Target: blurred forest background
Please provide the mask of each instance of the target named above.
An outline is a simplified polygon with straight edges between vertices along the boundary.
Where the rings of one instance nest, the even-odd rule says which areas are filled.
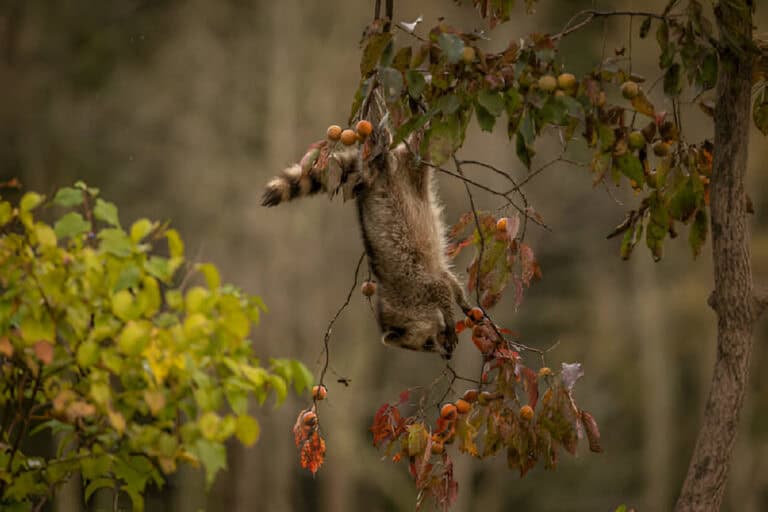
[[[323,137],[328,124],[344,124],[357,83],[360,35],[373,14],[373,1],[225,0],[0,0],[0,181],[18,176],[28,189],[48,193],[82,178],[120,206],[124,223],[143,216],[171,220],[187,241],[190,257],[218,264],[227,280],[263,297],[271,311],[252,335],[258,355],[299,358],[317,370],[325,326],[346,296],[361,249],[353,205],[319,198],[268,210],[259,206],[262,187],[273,174],[302,155],[307,144]],[[542,265],[544,280],[532,286],[518,312],[507,299],[495,309],[496,321],[521,333],[526,344],[545,348],[559,341],[548,363],[582,361],[587,372],[575,390],[579,401],[600,422],[605,453],[563,457],[556,473],[536,469],[522,480],[507,469],[504,457],[477,462],[457,456],[456,473],[460,488],[457,511],[485,510],[598,511],[629,503],[645,511],[671,510],[689,460],[714,359],[715,315],[705,304],[712,286],[709,242],[698,260],[692,260],[685,240],[667,241],[664,261],[654,264],[645,247],[639,247],[630,262],[620,261],[617,241],[604,238],[636,202],[630,191],[594,186],[586,168],[565,165],[552,167],[528,185],[529,199],[554,231],[529,228],[529,239]],[[326,464],[314,479],[300,467],[290,428],[308,397],[291,397],[280,410],[268,404],[256,411],[262,426],[261,442],[249,450],[232,444],[229,465],[206,498],[201,473],[185,469],[148,498],[148,511],[377,511],[414,509],[415,491],[405,466],[380,461],[367,430],[374,411],[405,388],[428,385],[444,368],[439,357],[383,347],[369,305],[357,293],[332,334],[330,395],[321,412],[328,445]],[[756,334],[751,389],[733,462],[725,511],[768,511],[768,372],[768,324],[764,320]],[[510,39],[532,32],[557,31],[578,9],[593,8],[660,10],[664,1],[541,0],[533,17],[517,6],[518,19],[491,32],[488,48],[502,49]],[[757,131],[753,133],[748,188],[757,212],[752,218],[755,277],[768,281],[768,145]],[[596,65],[602,52],[626,46],[630,27],[636,35],[641,20],[608,20],[567,39],[562,58],[577,75]],[[471,7],[446,0],[395,1],[396,20],[410,21],[423,14],[427,28],[440,16],[467,30],[482,24]],[[460,156],[480,159],[525,175],[504,134],[483,135],[475,125]],[[107,510],[112,498],[98,495],[86,508],[76,481],[60,494],[55,511]],[[449,224],[468,208],[462,184],[448,177],[438,177]],[[634,70],[652,80],[657,77],[657,47],[652,37],[633,43]],[[711,124],[694,105],[684,105],[686,138],[694,141],[712,134]],[[465,337],[453,360],[458,372],[469,376],[477,371],[478,353]],[[554,157],[558,147],[545,141],[537,147],[539,164]],[[757,12],[758,32],[768,30],[768,8],[761,1]],[[496,208],[494,197],[476,193],[481,208]],[[576,144],[570,156],[585,159],[587,153]],[[350,379],[347,387],[334,381],[340,376]],[[491,185],[498,184],[488,175],[477,175]]]

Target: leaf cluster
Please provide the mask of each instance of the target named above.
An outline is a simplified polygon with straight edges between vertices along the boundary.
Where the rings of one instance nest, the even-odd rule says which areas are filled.
[[[248,411],[249,396],[262,404],[271,393],[281,403],[291,382],[300,393],[312,382],[312,375],[299,362],[276,358],[264,366],[252,353],[250,330],[266,309],[261,299],[221,282],[218,270],[211,264],[190,265],[185,259],[183,241],[175,229],[143,218],[123,228],[115,205],[101,198],[98,190],[79,183],[59,190],[52,199],[27,191],[16,204],[0,199],[0,420],[0,502],[2,510],[28,510],[49,499],[57,487],[75,473],[82,473],[86,501],[101,487],[128,494],[135,510],[141,510],[147,485],[160,485],[182,462],[205,468],[208,486],[218,471],[226,467],[225,441],[233,437],[249,446],[259,438],[259,423]],[[36,456],[26,451],[31,442],[47,434],[55,434],[56,453]]]

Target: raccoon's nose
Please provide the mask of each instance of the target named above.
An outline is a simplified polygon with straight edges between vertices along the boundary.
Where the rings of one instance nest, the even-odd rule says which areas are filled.
[[[434,351],[435,349],[435,342],[434,338],[430,337],[425,340],[423,347],[422,347],[424,351]]]

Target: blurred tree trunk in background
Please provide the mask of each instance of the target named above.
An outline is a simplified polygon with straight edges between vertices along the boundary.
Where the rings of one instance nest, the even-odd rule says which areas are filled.
[[[642,382],[645,487],[643,510],[668,510],[671,504],[670,492],[672,480],[671,463],[671,447],[675,441],[675,433],[672,427],[674,409],[672,405],[675,375],[670,359],[671,354],[668,348],[673,341],[668,335],[665,315],[662,309],[663,299],[654,263],[647,259],[635,258],[632,264],[634,286],[632,319],[635,342],[639,344]]]

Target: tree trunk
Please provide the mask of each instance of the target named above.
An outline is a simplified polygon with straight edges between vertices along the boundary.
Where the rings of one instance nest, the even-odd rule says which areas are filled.
[[[707,400],[701,429],[675,511],[716,511],[720,509],[726,487],[730,457],[733,450],[741,411],[747,386],[752,347],[752,332],[763,303],[755,298],[750,259],[750,238],[747,226],[744,184],[749,142],[751,82],[754,56],[747,43],[752,40],[752,0],[721,1],[716,8],[720,32],[720,67],[715,114],[715,150],[710,193],[711,203],[711,224],[715,288],[709,302],[718,316],[717,354],[709,395]]]

